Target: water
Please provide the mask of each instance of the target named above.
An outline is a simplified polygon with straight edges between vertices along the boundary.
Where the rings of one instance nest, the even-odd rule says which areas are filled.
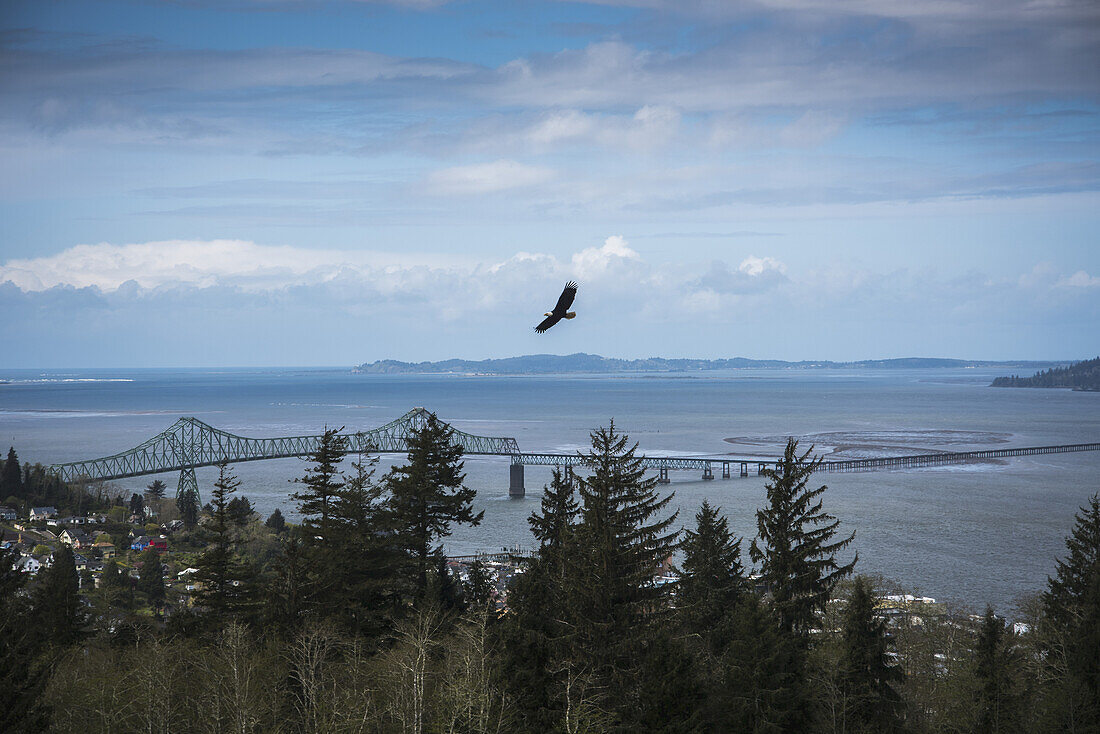
[[[978,369],[881,371],[857,370],[752,370],[723,373],[517,377],[481,376],[366,376],[339,370],[140,370],[0,371],[0,432],[0,441],[15,445],[23,461],[51,463],[109,455],[133,447],[187,414],[243,436],[318,434],[325,425],[364,429],[380,425],[418,405],[472,434],[514,436],[527,451],[572,451],[586,447],[589,430],[612,419],[649,453],[778,453],[785,436],[809,437],[821,451],[851,456],[890,455],[915,450],[955,450],[1100,441],[1100,393],[987,388],[996,371]],[[826,476],[825,509],[840,518],[845,531],[855,530],[861,570],[883,574],[927,595],[981,609],[987,602],[1009,613],[1020,595],[1040,590],[1061,554],[1077,508],[1100,489],[1100,452],[1015,458],[1005,463]],[[476,508],[486,510],[480,528],[458,528],[445,544],[452,555],[531,544],[525,517],[535,508],[550,471],[528,466],[526,499],[509,500],[507,459],[469,457],[467,484],[477,490]],[[704,482],[693,472],[671,474],[681,523],[688,524],[704,497],[723,508],[736,532],[750,539],[755,531],[755,511],[763,500],[763,480],[756,478]],[[239,464],[242,489],[265,515],[277,506],[293,518],[289,480],[303,471],[300,459]],[[116,482],[127,491],[141,491],[151,476]],[[207,495],[216,469],[199,469],[200,490]],[[389,456],[379,465],[382,472],[397,459]],[[177,477],[163,477],[174,490]]]

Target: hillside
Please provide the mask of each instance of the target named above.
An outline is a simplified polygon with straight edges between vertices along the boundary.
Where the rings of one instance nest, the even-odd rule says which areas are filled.
[[[991,384],[995,387],[1030,387],[1053,388],[1068,388],[1079,390],[1095,391],[1100,390],[1100,357],[1080,362],[1064,367],[1056,367],[1037,372],[1031,377],[1008,376],[996,378]]]
[[[433,362],[410,363],[393,360],[380,360],[359,365],[352,372],[368,374],[539,374],[588,373],[648,373],[745,369],[790,369],[845,368],[889,369],[986,367],[999,366],[1045,367],[1055,364],[1051,362],[995,362],[932,358],[906,358],[849,362],[761,360],[739,357],[724,359],[669,359],[656,357],[629,360],[584,353],[567,355],[541,354],[475,361],[455,359]]]

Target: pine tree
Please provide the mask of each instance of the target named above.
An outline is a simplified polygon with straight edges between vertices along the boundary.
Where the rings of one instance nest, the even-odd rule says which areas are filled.
[[[277,533],[283,532],[286,528],[286,524],[285,519],[279,508],[276,508],[265,522],[265,526]]]
[[[67,646],[83,639],[88,625],[88,618],[84,603],[79,594],[79,581],[72,550],[67,546],[62,546],[54,552],[52,565],[40,572],[42,578],[36,590],[34,602],[34,616],[46,641],[57,646]]]
[[[41,649],[48,641],[36,634],[38,621],[23,591],[29,576],[15,568],[19,552],[0,547],[0,732],[37,732],[46,730],[50,718],[42,693],[48,681],[49,669],[38,661]]]
[[[145,495],[147,499],[156,500],[162,500],[165,496],[167,487],[163,481],[157,479],[150,483],[146,488]]]
[[[252,577],[247,568],[235,556],[232,523],[228,507],[232,495],[241,484],[225,462],[219,466],[219,476],[211,493],[212,519],[209,530],[212,535],[212,540],[195,564],[196,570],[192,578],[200,588],[195,593],[193,598],[196,605],[203,607],[214,623],[219,625],[228,621],[231,616],[243,613],[250,604],[248,580]]]
[[[317,572],[330,613],[339,616],[353,634],[380,632],[387,615],[392,613],[396,605],[397,584],[394,577],[400,564],[399,552],[389,531],[390,523],[389,512],[383,498],[384,487],[373,478],[378,458],[362,452],[352,464],[353,474],[334,490],[330,505],[329,536],[324,546],[311,547],[311,558],[325,560]]]
[[[469,567],[465,595],[473,607],[479,610],[485,610],[492,601],[493,595],[492,580],[483,563],[480,559],[476,559]]]
[[[894,687],[905,679],[902,670],[891,662],[889,655],[892,644],[886,633],[884,620],[875,617],[874,603],[869,580],[857,575],[844,617],[842,645],[841,683],[844,693],[845,708],[843,712],[847,730],[854,732],[890,732],[901,730],[901,696]]]
[[[544,490],[540,505],[540,512],[531,514],[528,520],[532,534],[540,545],[539,554],[544,557],[557,556],[571,536],[577,517],[579,508],[573,483],[558,467],[552,471],[552,482]]]
[[[199,509],[198,503],[193,493],[188,491],[184,491],[177,497],[176,502],[177,508],[180,513],[180,517],[186,528],[190,529],[195,527],[198,521]]]
[[[1005,622],[997,617],[991,608],[987,608],[978,635],[974,651],[974,673],[976,682],[974,734],[997,734],[1020,731],[1019,710],[1019,700],[1014,679],[1017,664],[1012,638],[1006,631]]]
[[[390,494],[389,508],[393,528],[411,563],[415,599],[423,598],[428,583],[428,571],[433,566],[432,557],[437,551],[436,541],[450,535],[451,524],[460,523],[475,526],[480,524],[484,512],[474,513],[472,507],[475,490],[465,487],[461,445],[453,440],[453,429],[438,420],[434,414],[429,414],[424,426],[408,436],[408,464],[391,469],[384,480]]]
[[[163,566],[158,552],[153,547],[142,552],[140,559],[141,566],[139,574],[138,590],[144,593],[152,606],[157,609],[164,605],[165,593],[163,579]]]
[[[722,634],[728,644],[717,665],[719,678],[709,701],[711,730],[734,732],[801,732],[808,728],[808,697],[803,672],[805,668],[805,653],[795,638],[781,631],[774,617],[754,594],[744,594],[723,623],[726,628]]]
[[[1044,642],[1044,656],[1049,682],[1044,691],[1045,704],[1051,727],[1070,732],[1100,732],[1100,707],[1100,656],[1095,645],[1085,644],[1090,640],[1100,642],[1100,513],[1100,495],[1094,494],[1075,517],[1075,525],[1066,541],[1068,556],[1057,561],[1056,576],[1048,580],[1048,589],[1042,596],[1043,613],[1039,632]]]
[[[303,524],[309,531],[305,537],[322,541],[328,539],[331,532],[329,521],[334,496],[344,484],[343,479],[339,471],[339,466],[347,454],[348,438],[340,434],[341,429],[330,429],[326,428],[316,450],[306,456],[310,464],[303,477],[293,480],[305,486],[303,491],[292,494],[291,498],[299,502],[299,511],[303,518]]]
[[[1088,589],[1091,573],[1100,561],[1100,494],[1094,494],[1086,507],[1082,507],[1075,517],[1075,526],[1066,541],[1068,556],[1056,561],[1056,576],[1048,580],[1048,588],[1043,597],[1045,612],[1050,621],[1063,628],[1071,628],[1079,616],[1078,608]]]
[[[0,475],[0,491],[2,491],[4,497],[13,496],[22,499],[24,498],[23,489],[24,491],[23,479],[19,460],[14,447],[10,447]]]
[[[135,493],[133,493],[130,499],[129,506],[129,511],[132,515],[136,515],[140,517],[143,515],[144,507],[144,500],[142,495]]]
[[[766,486],[768,505],[757,512],[758,537],[750,545],[750,555],[753,561],[761,564],[762,579],[766,583],[782,629],[803,637],[818,624],[818,618],[837,583],[853,571],[858,556],[846,565],[837,564],[836,553],[852,543],[855,534],[833,541],[840,521],[823,511],[820,496],[826,489],[825,485],[813,490],[807,488],[808,481],[820,462],[820,458],[809,459],[812,448],[799,456],[794,438],[788,441],[779,469],[765,469],[763,475],[769,480]]]
[[[740,556],[741,539],[731,537],[726,516],[721,516],[705,499],[696,517],[696,530],[686,530],[682,548],[684,558],[676,594],[676,606],[686,629],[693,634],[700,634],[710,638],[721,620],[737,602],[748,586]]]
[[[659,519],[673,495],[659,496],[655,491],[657,478],[646,478],[644,465],[626,436],[616,432],[613,420],[608,428],[591,433],[592,450],[583,457],[590,474],[577,482],[581,501],[580,518],[566,554],[564,606],[568,626],[571,661],[594,676],[607,693],[609,705],[626,721],[642,650],[667,618],[667,587],[654,585],[652,578],[677,547],[678,532],[670,529],[677,514]]]

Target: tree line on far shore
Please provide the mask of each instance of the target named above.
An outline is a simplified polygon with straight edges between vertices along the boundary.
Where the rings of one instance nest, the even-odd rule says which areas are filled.
[[[1028,607],[1029,630],[1020,635],[990,609],[983,616],[906,614],[888,625],[880,602],[881,582],[855,574],[858,559],[846,550],[854,539],[825,508],[826,487],[809,484],[818,460],[791,440],[778,467],[766,470],[766,500],[758,512],[755,538],[734,537],[723,514],[705,501],[685,530],[626,438],[613,424],[592,433],[584,477],[555,473],[529,523],[538,550],[514,575],[503,610],[486,567],[475,562],[462,580],[449,567],[440,543],[456,524],[479,525],[452,430],[432,416],[409,440],[408,462],[376,478],[374,456],[357,455],[346,473],[347,437],[327,429],[293,496],[303,521],[295,526],[276,515],[262,525],[231,509],[241,484],[223,464],[200,523],[185,533],[195,544],[192,606],[171,608],[164,600],[163,563],[154,550],[142,555],[136,584],[116,566],[95,589],[80,588],[71,552],[61,549],[33,582],[15,570],[13,553],[0,554],[0,731],[162,732],[822,732],[853,734],[876,732],[1100,732],[1100,496],[1093,495],[1077,517],[1055,577]]]

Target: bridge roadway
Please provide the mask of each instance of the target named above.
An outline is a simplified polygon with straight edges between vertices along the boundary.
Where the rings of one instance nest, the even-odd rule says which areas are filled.
[[[947,465],[1022,456],[1091,451],[1100,451],[1100,442],[1062,445],[995,449],[964,452],[948,452],[856,459],[824,460],[818,463],[817,472],[848,472]],[[739,477],[750,477],[750,467],[755,467],[757,477],[768,467],[781,465],[776,458],[740,457],[732,456],[639,456],[644,467],[658,472],[658,482],[669,483],[669,471],[702,471],[702,480],[713,480],[715,468],[719,466],[723,480],[733,478],[735,469]],[[517,497],[524,494],[523,467],[532,465],[553,466],[566,469],[570,472],[577,466],[584,466],[587,462],[584,456],[577,454],[547,453],[518,453],[511,456],[510,494]]]
[[[187,417],[132,449],[106,457],[49,466],[64,481],[107,480],[180,471],[179,493],[198,491],[194,468],[227,462],[231,463],[305,456],[317,449],[321,435],[267,438],[242,437],[211,426],[195,418]],[[954,464],[1007,457],[1100,450],[1100,443],[1079,444],[827,461],[819,462],[818,471],[841,472]],[[479,436],[454,429],[453,438],[468,455],[485,455],[507,457],[511,460],[509,493],[514,496],[524,495],[524,465],[558,466],[569,470],[587,463],[581,454],[521,452],[515,438]],[[645,468],[658,471],[658,482],[669,483],[669,471],[699,470],[704,480],[714,479],[716,467],[724,479],[749,476],[750,467],[755,467],[757,475],[779,462],[775,457],[726,456],[640,456]],[[382,426],[366,431],[346,433],[350,452],[406,453],[410,434],[423,427],[431,413],[419,407]]]

